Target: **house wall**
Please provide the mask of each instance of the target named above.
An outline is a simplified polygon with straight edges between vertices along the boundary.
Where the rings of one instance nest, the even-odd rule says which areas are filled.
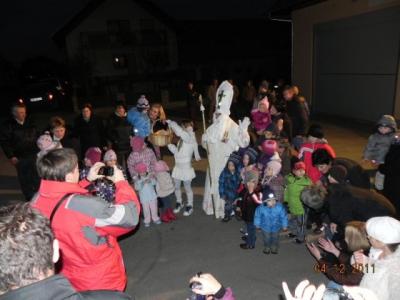
[[[314,27],[316,24],[328,22],[376,11],[400,5],[400,0],[328,0],[312,6],[297,10],[292,12],[293,28],[293,55],[292,80],[294,84],[300,86],[302,92],[308,101],[312,103],[313,89],[313,67]],[[396,118],[400,118],[400,68],[398,69],[397,78],[394,111]]]
[[[81,51],[81,33],[98,34],[101,38],[107,34],[107,20],[129,20],[131,31],[135,31],[140,32],[141,29],[140,24],[140,19],[149,19],[153,20],[155,31],[162,30],[166,32],[169,61],[168,69],[176,69],[178,63],[177,44],[176,34],[167,26],[141,7],[131,0],[107,0],[95,10],[72,31],[66,36],[66,46],[68,58],[71,60]],[[107,47],[100,47],[94,50],[92,46],[91,49],[86,53],[89,57],[94,67],[92,71],[93,76],[105,76],[109,77],[116,76],[126,76],[130,72],[129,67],[140,68],[141,59],[132,60],[141,56],[131,47],[121,47],[118,49],[107,49]],[[113,64],[113,55],[126,54],[128,59],[128,69],[116,69]]]

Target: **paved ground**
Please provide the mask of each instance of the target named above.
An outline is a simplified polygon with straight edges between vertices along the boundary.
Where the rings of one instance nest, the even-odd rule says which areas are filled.
[[[198,177],[193,183],[195,195],[195,214],[188,218],[180,217],[174,224],[155,225],[149,228],[139,228],[135,233],[121,239],[128,276],[128,283],[127,292],[140,300],[154,300],[185,299],[189,294],[188,279],[198,271],[211,272],[227,286],[232,286],[238,299],[266,300],[279,299],[281,292],[281,281],[286,280],[292,288],[303,278],[307,278],[316,283],[324,280],[323,276],[314,272],[313,268],[314,262],[303,245],[294,245],[283,236],[281,243],[281,249],[279,255],[263,255],[260,235],[255,250],[241,250],[238,246],[241,241],[239,230],[242,224],[235,220],[225,224],[205,215],[200,209],[202,197],[206,161],[195,163]],[[336,150],[339,156],[344,156],[359,160],[368,135],[368,129],[362,128],[341,122],[328,122],[323,122],[327,137]],[[0,156],[0,204],[21,199],[21,195],[14,171],[1,151]],[[44,122],[49,119],[43,114],[40,119]],[[164,158],[171,164],[172,158],[168,156]]]

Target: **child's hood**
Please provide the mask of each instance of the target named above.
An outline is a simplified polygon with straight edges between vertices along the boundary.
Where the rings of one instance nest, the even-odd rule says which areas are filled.
[[[383,115],[379,120],[377,123],[377,126],[381,126],[381,125],[389,127],[393,129],[393,131],[397,131],[397,125],[396,121],[394,117],[390,115]]]

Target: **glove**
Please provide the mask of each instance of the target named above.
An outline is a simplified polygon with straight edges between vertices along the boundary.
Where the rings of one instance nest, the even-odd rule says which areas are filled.
[[[100,168],[105,166],[105,164],[101,162],[97,162],[91,167],[87,176],[87,180],[91,182],[101,178],[104,178],[104,175],[98,175]]]
[[[169,126],[172,121],[168,119],[167,118],[166,122]]]
[[[249,124],[250,126],[250,121],[248,117],[246,117],[242,120],[244,121],[240,121],[239,119],[239,129],[243,131],[247,131]]]
[[[123,173],[121,169],[120,170],[117,166],[113,166],[114,170],[113,176],[111,176],[105,177],[115,183],[119,182],[120,181],[126,180]]]
[[[200,107],[200,111],[203,112],[205,111],[205,108],[203,104],[201,104]]]

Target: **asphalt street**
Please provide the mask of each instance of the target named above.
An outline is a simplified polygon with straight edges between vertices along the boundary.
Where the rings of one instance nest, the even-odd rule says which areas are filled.
[[[279,255],[266,255],[262,253],[262,238],[259,232],[255,250],[243,250],[239,248],[241,234],[239,230],[243,224],[235,220],[225,223],[216,220],[211,216],[206,216],[201,209],[201,204],[205,177],[206,159],[201,161],[193,164],[197,172],[197,177],[193,182],[195,197],[195,213],[189,217],[178,216],[178,220],[171,224],[153,225],[149,228],[140,227],[133,233],[122,238],[120,242],[123,250],[128,277],[127,292],[139,300],[159,300],[186,299],[190,294],[188,283],[190,277],[200,271],[213,273],[225,286],[232,287],[237,299],[260,300],[273,300],[280,299],[282,293],[281,282],[285,280],[292,289],[305,277],[316,284],[325,281],[325,277],[314,271],[314,261],[307,251],[304,245],[298,245],[282,235]],[[339,156],[345,156],[360,161],[362,151],[368,135],[369,127],[360,128],[339,122],[323,122],[327,137]],[[20,200],[22,197],[14,168],[9,163],[2,152],[0,152],[0,205]],[[45,115],[39,115],[41,122],[45,123],[49,117]],[[165,154],[165,159],[172,167],[172,157]]]

